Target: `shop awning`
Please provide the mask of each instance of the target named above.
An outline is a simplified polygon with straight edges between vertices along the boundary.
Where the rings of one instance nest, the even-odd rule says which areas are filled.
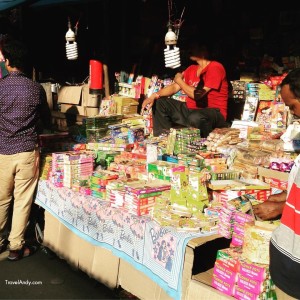
[[[25,3],[26,2],[30,2],[27,0],[4,0],[0,2],[0,11],[2,11],[14,8],[15,7]]]
[[[3,0],[1,1],[0,2],[0,11],[9,10],[21,5],[26,5],[32,8],[37,8],[62,4],[70,4],[75,3],[73,4],[92,2],[92,0],[42,0]],[[95,3],[96,0],[94,0]]]

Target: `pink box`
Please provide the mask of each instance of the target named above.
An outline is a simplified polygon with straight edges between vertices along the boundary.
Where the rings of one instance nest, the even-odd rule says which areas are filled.
[[[242,249],[240,248],[224,248],[226,249],[222,249],[218,250],[216,260],[217,261],[224,267],[225,267],[233,271],[234,272],[238,272],[239,270],[240,261],[241,257]]]
[[[212,287],[213,287],[218,290],[225,294],[230,295],[228,296],[233,296],[235,291],[235,283],[229,283],[219,277],[220,276],[213,275],[212,283]]]
[[[237,234],[239,233],[233,232],[232,237],[231,245],[235,247],[237,247],[242,246],[244,242],[243,240],[244,236],[242,235]]]
[[[287,189],[288,181],[285,181],[273,178],[265,177],[264,176],[264,181],[269,184],[270,184],[271,188],[275,188],[283,190],[286,190]]]
[[[214,274],[225,281],[229,283],[235,283],[237,280],[237,272],[235,272],[225,265],[222,261],[218,260],[215,263],[213,273]]]
[[[260,294],[265,291],[269,291],[270,289],[270,282],[269,280],[261,281],[254,280],[246,277],[240,274],[238,274],[237,285],[243,289],[255,294]]]
[[[246,290],[238,286],[236,286],[234,292],[234,298],[241,300],[254,300],[267,299],[265,295],[265,293],[263,293],[260,295],[258,295],[249,291]]]
[[[239,223],[244,224],[250,222],[254,222],[254,217],[252,215],[248,215],[248,214],[242,212],[236,211],[233,218],[234,218],[234,221]]]
[[[248,278],[250,278],[258,281],[262,281],[269,277],[269,266],[267,265],[260,264],[260,265],[252,263],[242,262],[241,261],[240,268],[240,274]]]
[[[218,201],[222,203],[224,203],[228,201],[238,197],[245,194],[252,194],[257,200],[261,200],[263,201],[267,200],[271,193],[271,189],[267,189],[269,190],[249,190],[233,191],[229,190],[213,191],[213,199]]]
[[[245,231],[244,226],[245,225],[235,222],[234,224],[233,231],[239,235],[242,236],[244,236]]]

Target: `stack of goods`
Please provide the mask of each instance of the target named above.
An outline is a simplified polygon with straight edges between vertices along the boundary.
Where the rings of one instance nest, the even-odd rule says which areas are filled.
[[[41,149],[41,153],[49,153],[65,151],[69,151],[76,150],[80,147],[82,151],[86,148],[82,149],[83,145],[76,144],[69,134],[70,133],[56,133],[54,134],[40,134],[38,138],[39,138],[39,145]]]
[[[231,167],[232,168],[241,172],[243,178],[257,178],[258,172],[258,166],[264,167],[268,167],[270,162],[270,157],[271,153],[266,151],[260,150],[256,150],[252,148],[242,147],[237,146],[235,152],[235,156],[232,164]]]
[[[268,85],[264,83],[260,83],[259,86],[259,99],[264,101],[264,100],[268,101],[269,100],[275,100],[276,95],[274,94],[276,93],[275,89],[273,89]]]
[[[242,258],[246,259],[254,263],[268,264],[270,260],[269,255],[269,246],[272,233],[280,223],[280,219],[275,221],[255,221],[255,224],[246,224],[244,228],[244,241],[242,249]]]
[[[72,188],[79,190],[79,186],[86,185],[89,178],[92,175],[94,167],[94,158],[93,153],[87,152],[80,152],[70,151],[68,152],[56,152],[52,153],[52,177],[51,179],[54,185],[58,187],[63,187],[61,186]]]
[[[262,126],[264,131],[269,132],[271,129],[271,124],[272,108],[274,101],[268,101],[260,100],[259,103],[256,115],[255,120],[260,126]]]
[[[129,178],[133,179],[134,178],[139,178],[140,174],[142,174],[146,173],[147,166],[146,161],[144,158],[144,155],[140,155],[136,153],[128,154],[130,153],[125,151],[118,154],[120,155],[115,156],[114,161],[109,165],[108,170],[115,171],[113,172],[118,172],[120,177]]]
[[[114,161],[115,155],[116,157],[119,153],[120,152],[107,151],[103,151],[98,150],[94,151],[96,169],[101,169],[105,170],[109,167],[110,163]]]
[[[170,199],[169,191],[167,191],[156,197],[155,204],[153,210],[152,216],[153,220],[162,226],[169,226],[174,227],[177,231],[210,232],[216,232],[217,228],[216,226],[218,219],[217,214],[209,213],[208,208],[204,210],[204,213],[199,211],[195,212],[195,211],[192,212],[188,207],[174,203],[172,204],[169,199]]]
[[[98,140],[98,142],[91,142],[87,144],[87,149],[90,150],[94,151],[98,150],[105,151],[119,151],[117,152],[127,151],[132,149],[132,145],[125,143],[121,144],[111,143],[111,137],[109,136],[107,137],[105,137]]]
[[[124,180],[114,179],[116,180],[111,180],[107,183],[106,188],[106,200],[109,201],[111,207],[118,208],[123,208],[124,204],[125,189],[124,184],[125,186],[125,182]]]
[[[127,131],[128,133],[128,128],[127,124],[123,123],[119,123],[115,124],[107,125],[110,131],[111,141],[113,143],[119,144],[123,144],[128,143],[128,138]]]
[[[110,125],[107,127],[110,129],[111,141],[114,143],[118,144],[122,144],[126,143],[129,144],[140,143],[144,141],[145,137],[144,124],[130,124],[130,122],[122,122],[122,123]]]
[[[202,166],[210,170],[212,174],[220,172],[225,171],[228,169],[227,161],[227,157],[224,154],[220,153],[212,152],[208,151],[206,152],[199,152],[196,157],[203,160],[201,164],[202,164]]]
[[[111,99],[103,99],[102,98],[98,116],[106,116],[113,115],[117,113],[117,109],[115,100]]]
[[[254,121],[258,105],[259,99],[259,84],[257,83],[247,83],[246,86],[246,98],[242,115],[241,120],[246,121]]]
[[[176,134],[173,153],[174,154],[176,155],[180,153],[186,153],[195,152],[198,150],[203,149],[203,144],[201,143],[200,130],[195,128],[182,128],[184,129],[180,129],[176,130]]]
[[[162,191],[170,190],[171,186],[170,183],[165,181],[159,180],[148,182],[141,180],[140,181],[126,182],[124,186],[125,187],[124,204],[124,209],[130,213],[138,216],[145,215],[149,215],[152,211],[157,196],[161,195]]]
[[[231,239],[230,248],[219,250],[215,264],[213,274],[212,286],[220,291],[225,293],[238,299],[276,299],[273,282],[270,277],[268,266],[269,262],[269,244],[272,231],[278,226],[279,222],[260,221],[256,221],[253,212],[252,207],[260,203],[253,195],[246,194],[227,201],[221,207],[219,212],[218,233],[226,238]]]
[[[108,133],[108,125],[116,123],[122,119],[122,115],[112,115],[110,116],[101,116],[91,117],[84,119],[86,130],[87,141],[88,143],[93,142],[97,142]]]
[[[157,75],[153,75],[151,78],[151,80],[148,86],[147,91],[147,95],[148,97],[154,93],[155,93],[161,89],[163,85],[163,80],[159,79]]]
[[[251,202],[249,200],[249,195],[243,195],[239,197],[228,201],[222,206],[222,207],[219,213],[218,233],[224,237],[228,239],[232,239],[232,245],[237,246],[241,246],[242,244],[243,238],[242,234],[245,223],[254,222],[254,216],[252,210]]]
[[[199,155],[196,154],[196,153],[193,153],[189,154],[178,154],[177,156],[178,160],[178,164],[186,167],[191,170],[196,170],[200,171],[204,168],[205,168],[204,162],[204,158]]]
[[[250,201],[253,201],[252,195],[257,201],[266,201],[268,197],[269,197],[271,193],[271,189],[266,189],[258,190],[252,189],[254,190],[247,189],[243,189],[245,190],[213,190],[212,193],[212,199],[213,203],[219,203],[222,207],[226,206],[226,203],[230,200],[237,198],[243,195],[246,195]]]
[[[275,101],[260,101],[258,107],[256,115],[255,120],[260,126],[264,130],[262,130],[266,134],[261,133],[261,134],[265,140],[271,135],[282,132],[287,128],[288,109],[283,102]],[[250,139],[255,134],[251,133],[249,137]]]
[[[40,179],[44,180],[48,180],[50,177],[51,172],[52,168],[52,154],[45,154],[47,155],[42,155],[41,158],[40,170],[39,175]]]
[[[242,258],[242,252],[241,248],[227,248],[217,251],[217,258],[214,266],[212,284],[213,287],[222,292],[237,299],[243,300],[256,299],[270,299],[276,300],[275,286],[270,276],[268,264],[255,263]]]
[[[90,179],[90,185],[91,195],[95,197],[100,198],[104,200],[106,199],[106,188],[109,182],[118,178],[119,177],[117,173],[112,172],[105,170],[100,170],[98,171],[94,171],[91,176]]]
[[[179,171],[184,172],[185,170],[185,166],[177,164],[178,163],[173,163],[165,161],[158,160],[147,164],[147,168],[148,176],[149,180],[158,179],[169,181],[171,181],[171,177],[172,177],[174,172]]]
[[[235,128],[216,128],[208,135],[207,140],[204,144],[205,144],[208,151],[214,151],[212,152],[218,151],[218,147],[224,146],[227,145],[235,145],[241,142],[242,142],[242,140],[239,136],[240,134],[240,130]]]
[[[246,82],[244,81],[235,80],[231,82],[232,86],[232,95],[233,99],[237,102],[241,101],[245,101],[246,95]]]
[[[206,184],[204,183],[203,178],[206,174],[206,170],[202,172],[197,171],[179,170],[172,172],[171,181],[170,200],[171,204],[176,204],[183,207],[185,209],[189,209],[190,213],[199,212],[197,211],[203,212],[204,208],[207,207],[209,202]]]
[[[117,114],[124,115],[134,114],[137,113],[138,101],[135,99],[131,97],[127,97],[115,95],[112,95],[111,98],[115,101],[116,105],[116,110]]]
[[[153,118],[152,111],[150,111],[144,110],[143,114],[144,126],[144,132],[146,136],[147,136],[153,133]]]

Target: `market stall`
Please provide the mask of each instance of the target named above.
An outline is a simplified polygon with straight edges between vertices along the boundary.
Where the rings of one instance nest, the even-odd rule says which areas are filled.
[[[199,246],[212,240],[219,239],[223,240],[224,248],[228,243],[214,232],[200,232],[196,233],[180,232],[171,227],[162,227],[148,217],[137,217],[119,209],[111,208],[107,202],[101,201],[94,197],[81,195],[67,188],[55,188],[50,182],[40,181],[35,202],[46,210],[44,244],[51,248],[68,261],[86,272],[92,277],[96,278],[113,288],[119,285],[141,298],[146,299],[162,299],[166,297],[172,299],[185,299],[189,283],[191,279],[193,263],[193,252],[188,243],[198,237],[198,242],[190,245]],[[128,269],[132,271],[137,270],[140,275],[133,277],[128,284]],[[151,282],[152,291],[145,287],[147,286],[143,281],[146,274],[146,280]],[[136,280],[141,281],[142,286],[136,285]],[[185,249],[190,248],[190,252]]]

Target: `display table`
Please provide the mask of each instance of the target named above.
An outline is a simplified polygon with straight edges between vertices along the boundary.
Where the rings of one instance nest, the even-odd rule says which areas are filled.
[[[45,219],[44,244],[70,263],[111,288],[121,287],[142,299],[191,299],[188,294],[193,294],[191,287],[193,270],[195,266],[195,250],[204,245],[225,240],[214,232],[194,233],[178,232],[170,227],[161,227],[148,217],[140,217],[127,213],[120,209],[110,207],[109,203],[94,197],[82,195],[67,188],[58,188],[46,181],[41,180],[38,185],[35,203],[45,208]],[[216,299],[228,298],[209,287],[209,281],[200,290],[204,288],[210,293],[216,293]],[[214,257],[217,250],[207,252]],[[215,260],[210,258],[210,268]],[[204,256],[202,260],[208,260]]]

